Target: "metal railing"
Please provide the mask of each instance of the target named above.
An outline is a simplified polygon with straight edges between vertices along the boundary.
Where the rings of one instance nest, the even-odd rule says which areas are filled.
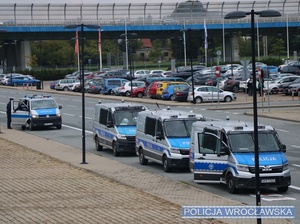
[[[37,4],[0,4],[0,21],[6,26],[59,26],[70,23],[92,23],[100,25],[120,25],[126,23],[130,25],[143,25],[174,24],[181,25],[188,24],[203,24],[204,17],[207,23],[222,23],[223,18],[226,13],[239,10],[246,11],[253,9],[257,11],[267,9],[272,9],[281,12],[283,16],[280,20],[284,20],[288,16],[289,20],[295,21],[299,21],[300,11],[300,4],[299,0],[286,0],[250,1],[233,1],[229,2],[221,1],[208,2],[192,1],[177,3],[151,3],[137,4],[133,3],[125,4]],[[228,19],[225,23],[229,23]]]

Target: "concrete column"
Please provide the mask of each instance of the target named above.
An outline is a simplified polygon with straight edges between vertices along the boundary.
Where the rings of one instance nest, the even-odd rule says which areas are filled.
[[[228,62],[234,61],[232,62],[240,61],[239,50],[238,36],[234,35],[235,34],[231,35],[230,34],[226,36],[225,37],[225,51],[226,49],[225,56],[225,60]]]
[[[19,41],[17,45],[17,49],[18,61],[19,69],[23,70],[27,69],[31,69],[31,66],[30,68],[29,64],[31,57],[31,49],[30,42],[25,40],[26,41]]]

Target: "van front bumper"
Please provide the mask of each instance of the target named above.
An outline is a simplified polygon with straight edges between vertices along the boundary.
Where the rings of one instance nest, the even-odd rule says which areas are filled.
[[[291,176],[272,176],[270,177],[260,177],[260,187],[282,187],[289,186],[291,183]],[[234,177],[235,184],[237,188],[246,188],[251,189],[255,188],[256,184],[255,183],[255,177],[249,178]]]
[[[47,117],[43,117],[41,118],[37,118],[31,119],[32,126],[35,127],[43,127],[58,126],[62,124],[62,120],[61,117],[53,117],[45,118]]]
[[[187,167],[189,167],[189,158],[176,159],[168,158],[167,159],[171,167],[189,168]]]
[[[126,139],[122,140],[124,139],[118,139],[116,142],[117,150],[118,152],[122,152],[135,153],[135,139],[134,141],[124,140]]]

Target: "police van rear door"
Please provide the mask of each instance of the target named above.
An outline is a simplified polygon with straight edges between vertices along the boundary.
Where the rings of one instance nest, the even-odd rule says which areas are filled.
[[[220,137],[219,131],[205,128],[203,132],[198,133],[198,147],[197,147],[199,151],[194,154],[195,158],[194,159],[194,182],[203,183],[220,183],[221,176],[224,171],[228,165],[228,161],[227,163],[228,157],[227,150],[224,149],[225,146]]]

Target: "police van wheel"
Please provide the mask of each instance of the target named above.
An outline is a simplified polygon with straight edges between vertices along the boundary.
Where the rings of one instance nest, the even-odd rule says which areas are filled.
[[[168,160],[166,156],[164,155],[163,159],[163,163],[164,171],[167,172],[171,172],[172,170],[172,168],[171,168]]]
[[[25,130],[26,126],[24,125],[22,125],[21,128],[23,130]]]
[[[236,188],[234,179],[233,178],[232,174],[228,174],[227,179],[227,184],[228,192],[232,194],[238,193],[238,189]]]
[[[286,187],[279,187],[277,188],[278,192],[279,192],[283,193],[288,191],[288,186],[284,186]]]
[[[57,125],[56,127],[57,129],[61,129],[62,127],[62,125]]]
[[[141,165],[147,165],[148,164],[148,160],[146,159],[145,159],[143,150],[142,147],[139,151],[139,161]]]
[[[29,129],[30,131],[34,130],[34,128],[31,121],[29,123]]]
[[[113,155],[117,157],[118,155],[119,157],[119,151],[118,153],[116,145],[114,142],[112,145]]]
[[[103,145],[102,147],[99,143],[99,139],[96,135],[95,140],[95,146],[97,151],[102,151],[103,149]]]

